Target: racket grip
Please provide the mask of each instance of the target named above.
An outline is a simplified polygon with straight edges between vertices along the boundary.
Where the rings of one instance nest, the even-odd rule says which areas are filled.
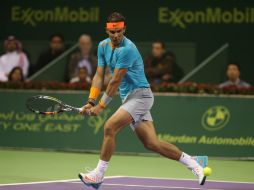
[[[82,108],[72,108],[72,111],[79,113],[82,111]]]
[[[76,112],[78,113],[82,113],[80,112],[84,109],[80,108],[76,108]],[[87,112],[86,110],[85,115],[89,115],[88,110]]]

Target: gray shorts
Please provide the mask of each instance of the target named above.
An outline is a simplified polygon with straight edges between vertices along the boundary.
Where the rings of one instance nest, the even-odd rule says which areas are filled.
[[[135,129],[141,121],[153,121],[152,117],[150,113],[150,109],[152,108],[154,100],[154,97],[152,92],[150,88],[138,88],[140,89],[136,89],[128,95],[119,109],[121,109],[121,108],[128,112],[132,117],[134,121],[130,125],[133,130],[135,130]]]

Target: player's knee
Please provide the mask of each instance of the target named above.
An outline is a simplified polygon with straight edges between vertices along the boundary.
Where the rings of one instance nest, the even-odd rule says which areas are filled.
[[[111,122],[106,122],[104,126],[104,136],[115,136],[117,132],[114,126]]]
[[[159,143],[156,141],[148,141],[144,142],[145,149],[146,147],[148,150],[157,151],[159,148]]]

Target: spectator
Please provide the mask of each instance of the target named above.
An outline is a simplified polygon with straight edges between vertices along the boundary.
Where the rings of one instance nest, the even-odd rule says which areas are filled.
[[[9,36],[6,40],[5,39],[4,46],[6,53],[1,56],[0,59],[0,81],[6,81],[8,80],[8,76],[11,70],[15,67],[20,67],[22,70],[22,74],[23,72],[25,77],[26,77],[28,73],[29,62],[27,56],[22,50],[22,45],[14,36]]]
[[[78,70],[78,76],[71,79],[70,82],[71,83],[79,82],[82,83],[91,84],[91,79],[89,75],[88,76],[88,72],[87,67],[80,67]]]
[[[64,39],[62,35],[60,34],[54,34],[50,36],[49,41],[49,49],[44,52],[41,53],[37,62],[35,66],[34,67],[33,72],[36,72],[45,66],[60,55],[64,52]]]
[[[175,81],[179,80],[182,76],[183,73],[181,69],[177,64],[176,66],[175,58],[174,54],[172,52],[166,51],[166,47],[164,43],[160,41],[156,41],[152,43],[152,50],[151,54],[145,61],[145,69],[146,75],[150,83],[158,83]],[[172,72],[174,71],[175,73]]]
[[[96,70],[97,62],[97,58],[92,53],[92,40],[90,36],[88,35],[84,34],[80,36],[79,41],[79,50],[71,55],[70,58],[67,68],[66,75],[68,81],[69,79],[77,76],[78,74],[78,69],[81,67],[86,67],[88,72],[88,74],[91,78],[93,76]]]
[[[220,84],[219,87],[222,88],[232,86],[234,86],[238,88],[243,87],[251,87],[249,86],[251,85],[246,82],[240,79],[240,66],[236,63],[229,63],[227,67],[226,74],[228,78],[228,80],[227,81]]]
[[[24,80],[23,72],[21,68],[19,67],[14,67],[9,74],[8,79],[8,81],[13,82],[23,82]]]

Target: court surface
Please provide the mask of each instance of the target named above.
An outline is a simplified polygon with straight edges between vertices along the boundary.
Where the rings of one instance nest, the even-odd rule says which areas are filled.
[[[207,190],[254,190],[254,174],[253,176],[254,165],[254,161],[243,161],[223,160],[209,159],[209,165],[213,170],[213,174],[208,178],[207,183],[203,186],[199,185],[195,176],[182,165],[174,161],[159,157],[130,156],[122,155],[114,155],[110,163],[106,176],[115,176],[113,177],[107,177],[99,190],[168,190],[172,189],[179,190],[194,190],[198,189]],[[91,190],[91,188],[86,187],[78,179],[78,173],[86,171],[86,167],[92,168],[96,166],[99,154],[70,153],[60,152],[36,151],[6,150],[0,150],[0,190],[80,190]]]
[[[114,177],[109,177],[105,179],[100,189],[101,190],[164,190],[170,189],[181,190],[241,190],[254,190],[254,183],[237,182],[217,181],[210,181],[208,180],[204,186],[199,186],[196,180],[182,179],[177,179],[155,178],[131,177],[119,176]],[[40,182],[9,184],[4,184],[0,185],[0,190],[46,190],[44,189],[51,190],[73,190],[71,189],[80,190],[88,190],[93,188],[84,186],[83,183],[78,180],[74,179],[75,180],[60,180],[56,181]]]

